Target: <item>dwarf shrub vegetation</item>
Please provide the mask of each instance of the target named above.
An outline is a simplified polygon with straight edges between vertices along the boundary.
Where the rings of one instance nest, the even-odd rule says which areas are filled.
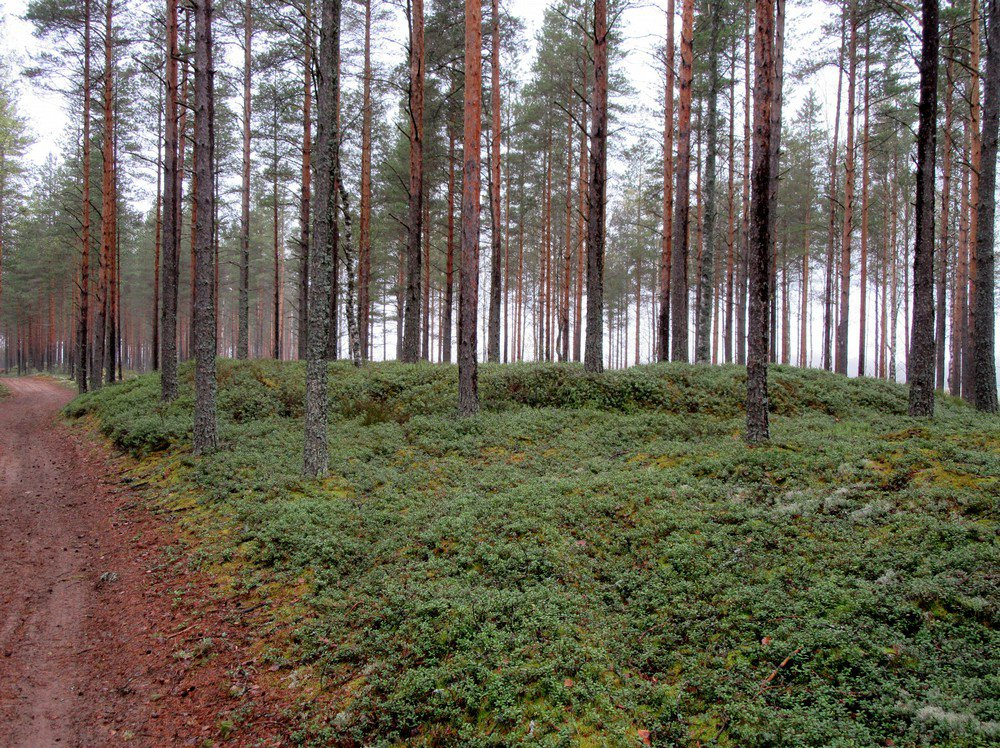
[[[661,364],[592,376],[570,365],[482,366],[483,414],[472,420],[456,418],[457,369],[430,365],[331,365],[331,479],[321,483],[300,478],[304,368],[297,364],[221,362],[219,367],[221,452],[174,473],[231,531],[226,538],[204,538],[242,556],[260,579],[309,579],[306,614],[294,623],[294,644],[275,657],[283,668],[307,667],[320,674],[324,709],[303,709],[297,742],[319,745],[427,745],[762,746],[989,746],[1000,741],[997,502],[1000,491],[1000,422],[943,396],[934,421],[907,418],[904,386],[783,367],[771,371],[772,442],[752,450],[741,442],[745,372],[739,368]],[[163,406],[157,376],[144,376],[75,400],[66,410],[71,417],[91,415],[117,447],[149,460],[190,450],[192,371],[185,369],[181,398]]]

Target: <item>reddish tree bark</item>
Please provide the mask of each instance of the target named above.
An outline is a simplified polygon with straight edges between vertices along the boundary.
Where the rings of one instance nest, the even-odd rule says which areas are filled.
[[[769,352],[768,339],[769,275],[771,223],[769,191],[774,177],[771,160],[771,132],[775,77],[774,42],[774,0],[756,0],[753,166],[748,268],[749,272],[749,305],[746,408],[747,414],[746,441],[753,444],[769,440],[767,372]]]
[[[491,260],[487,355],[489,361],[498,362],[500,357],[500,320],[502,285],[501,270],[502,262],[501,209],[501,111],[500,66],[500,20],[498,0],[492,0],[491,89],[490,99],[491,107],[491,154],[490,177],[491,239]]]
[[[83,175],[81,212],[82,216],[82,247],[77,328],[76,375],[77,386],[80,393],[86,392],[88,388],[89,334],[90,238],[91,216],[90,195],[91,149],[91,120],[90,97],[91,73],[91,0],[84,0],[84,54],[83,97]],[[171,4],[175,0],[168,0],[168,15]],[[170,54],[168,49],[168,72]]]

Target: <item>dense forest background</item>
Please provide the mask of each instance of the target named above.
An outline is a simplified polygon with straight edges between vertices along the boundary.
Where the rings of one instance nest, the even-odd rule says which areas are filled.
[[[0,360],[6,368],[72,369],[82,289],[88,298],[89,334],[103,340],[117,373],[156,368],[164,185],[165,14],[163,2],[33,0],[24,15],[47,52],[29,57],[7,50],[0,76]],[[919,8],[853,0],[811,5],[807,29],[788,28],[786,45],[809,39],[778,76],[782,99],[770,284],[770,360],[903,380],[911,345]],[[656,57],[637,61],[622,19],[638,11],[620,0],[610,3],[607,243],[603,301],[605,366],[622,367],[659,359],[669,320],[673,358],[715,362],[745,362],[752,82],[752,6],[741,2],[691,2],[663,7]],[[339,116],[340,172],[349,199],[340,218],[331,355],[349,356],[347,267],[351,267],[361,352],[372,361],[402,357],[412,185],[409,29],[418,6],[427,32],[424,51],[419,356],[436,362],[455,359],[462,152],[464,9],[458,0],[409,3],[369,0],[343,3]],[[479,355],[483,360],[581,360],[586,321],[585,255],[593,37],[589,3],[560,0],[549,5],[532,41],[513,4],[499,3],[497,52],[490,3],[483,10],[483,188]],[[220,355],[239,355],[242,305],[249,356],[294,359],[304,353],[304,276],[310,225],[310,138],[315,134],[318,22],[312,2],[219,2],[215,10],[215,284]],[[960,0],[942,9],[937,146],[936,384],[956,394],[971,393],[971,302],[975,292],[985,28],[978,2]],[[180,358],[192,357],[193,177],[193,15],[182,7],[178,26],[181,183],[178,342]],[[35,165],[26,156],[33,135],[20,103],[41,89],[60,93],[70,118],[59,155]],[[638,91],[626,72],[639,64],[657,72],[658,92]],[[694,64],[688,94],[680,83],[686,53]],[[87,282],[81,283],[82,244],[89,244]],[[690,196],[678,196],[680,170],[686,173]],[[673,225],[683,198],[686,232]],[[690,155],[682,160],[677,146],[690,139]],[[679,121],[688,95],[689,125]],[[657,100],[658,111],[636,103]]]

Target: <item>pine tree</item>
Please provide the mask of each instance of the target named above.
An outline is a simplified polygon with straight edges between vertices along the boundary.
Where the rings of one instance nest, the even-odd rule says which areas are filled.
[[[478,310],[481,143],[482,101],[482,63],[481,59],[482,9],[480,0],[465,0],[465,82],[463,166],[463,185],[458,340],[459,390],[459,411],[464,416],[474,415],[479,410],[478,382],[478,335],[477,314]]]
[[[913,276],[913,316],[908,379],[910,383],[909,412],[910,416],[932,416],[934,412],[934,239],[934,209],[937,97],[939,38],[939,13],[938,0],[922,0],[922,45],[920,63],[919,127],[917,137],[917,174],[915,210],[916,236]]]

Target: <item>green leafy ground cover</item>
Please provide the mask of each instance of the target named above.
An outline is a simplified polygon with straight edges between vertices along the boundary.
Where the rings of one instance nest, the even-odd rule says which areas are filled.
[[[297,741],[321,745],[366,745],[987,746],[1000,742],[1000,681],[998,501],[1000,494],[1000,420],[979,415],[956,400],[941,398],[935,421],[909,419],[903,386],[781,367],[772,370],[772,444],[750,450],[741,441],[744,372],[740,368],[657,365],[593,377],[574,366],[532,365],[481,368],[482,415],[466,422],[455,417],[456,369],[429,365],[332,366],[331,478],[320,485],[300,478],[304,369],[296,364],[220,362],[221,453],[205,460],[190,459],[191,370],[174,405],[158,403],[158,378],[147,375],[74,401],[67,414],[93,417],[115,445],[138,456],[161,501],[188,500],[199,512],[199,554],[237,569],[240,585],[302,591],[283,639],[261,632],[270,658],[307,690],[318,706],[301,705]]]

